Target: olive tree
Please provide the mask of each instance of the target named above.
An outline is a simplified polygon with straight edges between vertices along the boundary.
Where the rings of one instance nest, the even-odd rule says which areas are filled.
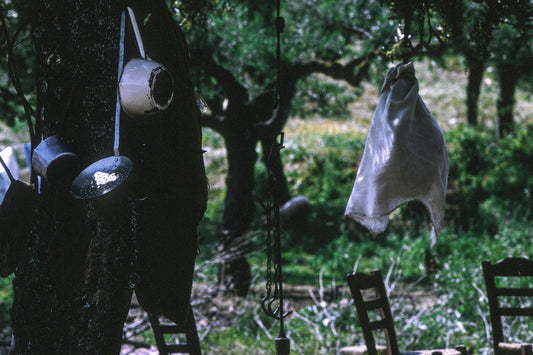
[[[170,107],[158,115],[136,120],[121,113],[120,153],[132,159],[133,169],[127,180],[111,192],[93,199],[74,199],[70,193],[70,184],[56,184],[43,178],[38,189],[35,182],[36,203],[29,207],[33,218],[24,221],[17,242],[24,244],[15,269],[13,306],[11,312],[13,331],[12,353],[92,353],[96,354],[119,353],[123,326],[130,304],[133,281],[139,302],[149,312],[166,315],[177,323],[183,322],[188,310],[194,264],[197,251],[197,226],[203,216],[207,193],[201,146],[200,116],[189,75],[189,64],[185,39],[165,1],[74,0],[66,2],[35,0],[26,9],[26,16],[31,19],[31,34],[35,44],[36,100],[34,133],[37,140],[55,135],[70,145],[83,167],[113,154],[115,107],[117,98],[119,33],[121,14],[128,4],[132,7],[141,26],[146,51],[152,59],[167,67],[173,80],[173,99]],[[126,37],[126,60],[138,54],[129,28]]]
[[[265,166],[278,182],[273,196],[281,206],[291,198],[280,159],[267,160],[272,145],[294,110],[293,102],[298,101],[298,108],[305,101],[323,109],[334,106],[336,110],[345,108],[347,101],[335,100],[333,91],[322,95],[305,95],[320,88],[315,77],[319,73],[357,87],[371,72],[372,64],[386,65],[379,55],[382,48],[394,42],[395,21],[387,17],[387,8],[380,7],[380,1],[325,1],[307,0],[296,2],[284,2],[281,11],[285,24],[281,37],[281,61],[278,72],[276,53],[276,12],[273,3],[259,3],[251,1],[241,3],[231,2],[231,12],[223,16],[212,16],[193,26],[188,34],[191,52],[191,69],[198,91],[206,100],[211,111],[203,115],[202,125],[213,129],[224,138],[228,159],[227,188],[220,230],[220,253],[232,249],[244,238],[255,215],[256,199],[262,196],[254,196],[255,166],[259,156],[255,148],[261,144]],[[251,278],[245,249],[230,253],[234,258],[222,265],[220,283],[242,295],[246,294]],[[353,90],[347,94],[355,99],[357,93]]]

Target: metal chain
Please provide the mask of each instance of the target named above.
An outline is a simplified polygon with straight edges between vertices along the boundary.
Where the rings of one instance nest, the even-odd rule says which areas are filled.
[[[272,169],[268,169],[268,184],[266,204],[262,205],[266,214],[266,225],[267,271],[266,294],[261,303],[263,311],[270,317],[280,321],[280,329],[279,334],[275,341],[277,354],[282,355],[289,354],[290,350],[290,341],[286,336],[285,332],[284,319],[291,313],[284,311],[283,283],[282,276],[281,226],[279,200],[274,195],[279,183]],[[274,138],[267,160],[279,159],[280,151],[283,147],[284,132],[280,133],[280,144]],[[272,262],[272,253],[274,253],[274,259]],[[272,293],[272,281],[274,289]],[[266,165],[271,166],[271,164]]]
[[[263,206],[266,216],[266,226],[267,231],[266,236],[266,252],[267,256],[266,285],[266,292],[265,296],[262,301],[263,309],[267,315],[268,311],[264,308],[265,304],[271,297],[272,273],[272,217],[271,219],[272,203],[271,190],[269,187],[267,190],[266,206]]]

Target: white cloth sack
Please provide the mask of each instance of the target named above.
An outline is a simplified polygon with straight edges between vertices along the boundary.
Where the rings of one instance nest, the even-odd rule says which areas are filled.
[[[370,128],[352,192],[346,207],[345,215],[350,216],[365,227],[374,235],[381,233],[387,228],[390,213],[400,206],[410,201],[418,200],[428,209],[432,223],[431,248],[435,245],[440,232],[444,215],[448,170],[448,158],[445,139],[442,131],[418,94],[419,86],[412,63],[389,68],[380,95],[379,101],[371,122]]]

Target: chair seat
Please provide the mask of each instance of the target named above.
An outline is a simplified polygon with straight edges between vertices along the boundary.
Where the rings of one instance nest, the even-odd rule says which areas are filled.
[[[424,350],[412,351],[400,352],[400,355],[462,355],[461,351],[454,349],[437,349],[433,350]],[[367,355],[367,350],[366,345],[358,345],[354,346],[350,346],[344,347],[340,349],[340,355]],[[387,355],[387,347],[382,345],[377,345],[376,348],[378,355]]]
[[[455,349],[435,349],[433,350],[424,350],[414,351],[400,352],[400,355],[459,355],[463,354],[459,351]]]
[[[367,349],[366,345],[358,345],[354,346],[347,346],[340,349],[340,355],[366,355],[367,353]],[[382,345],[377,345],[376,348],[378,355],[387,355],[387,347]]]
[[[511,355],[529,355],[533,354],[533,344],[511,343],[500,342],[499,344],[498,342],[498,349],[500,353],[500,354]]]

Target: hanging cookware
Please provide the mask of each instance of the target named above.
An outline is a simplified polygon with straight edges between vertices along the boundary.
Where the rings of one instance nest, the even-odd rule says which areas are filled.
[[[132,169],[132,161],[127,157],[119,155],[119,144],[120,114],[121,110],[118,89],[117,90],[117,97],[115,117],[114,148],[114,156],[102,159],[92,164],[83,170],[74,180],[71,186],[71,193],[75,198],[84,199],[91,199],[105,194],[113,190],[126,180]],[[118,75],[122,72],[124,53],[125,19],[125,13],[123,10],[121,18]]]
[[[37,194],[33,186],[25,182],[15,179],[7,165],[0,155],[0,161],[11,182],[0,205],[0,277],[3,278],[14,272],[22,255],[26,249],[29,229],[31,225],[32,215],[34,211],[37,200]]]
[[[64,184],[71,183],[74,178],[80,171],[80,160],[78,156],[72,152],[69,146],[57,136],[50,136],[41,142],[34,150],[31,161],[33,170],[38,174],[52,183],[57,184]]]
[[[130,60],[124,68],[119,84],[119,94],[122,108],[129,117],[142,117],[156,114],[166,109],[171,103],[173,96],[173,80],[167,68],[159,63],[152,60],[146,56],[140,32],[132,9],[128,7],[128,12],[141,58],[135,58]]]

